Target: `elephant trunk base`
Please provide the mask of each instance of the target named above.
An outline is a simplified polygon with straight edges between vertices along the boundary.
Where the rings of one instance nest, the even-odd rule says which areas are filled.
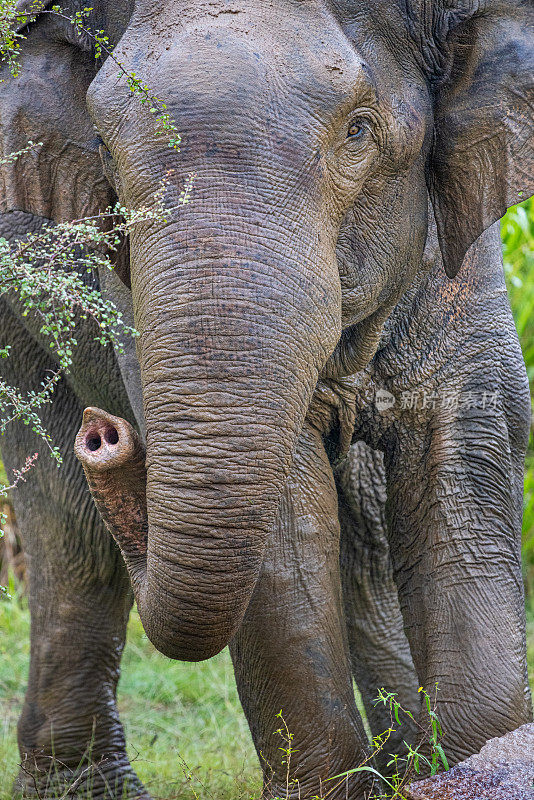
[[[84,412],[82,425],[77,435],[74,450],[83,467],[92,496],[103,519],[122,551],[131,574],[134,566],[146,568],[148,522],[146,502],[146,487],[145,448],[132,426],[124,420],[94,407],[89,407]]]

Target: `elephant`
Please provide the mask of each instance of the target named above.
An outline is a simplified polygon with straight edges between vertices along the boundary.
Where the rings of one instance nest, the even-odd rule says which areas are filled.
[[[42,145],[2,164],[1,235],[13,242],[49,224],[97,213],[115,202],[140,209],[161,189],[167,213],[134,226],[116,272],[86,277],[131,318],[140,335],[117,350],[99,347],[91,321],[80,318],[73,361],[42,421],[65,457],[61,470],[41,457],[14,495],[30,573],[31,653],[28,687],[17,732],[23,767],[14,785],[18,795],[50,797],[71,782],[105,800],[149,797],[128,760],[115,697],[128,616],[134,597],[145,631],[155,647],[170,658],[201,662],[230,645],[239,694],[264,773],[263,798],[322,797],[362,800],[373,789],[365,772],[331,781],[367,758],[370,748],[354,698],[353,677],[362,694],[373,736],[390,726],[389,713],[372,702],[379,686],[397,692],[404,706],[419,714],[422,687],[436,698],[450,765],[533,718],[526,670],[525,615],[520,556],[523,464],[530,422],[529,386],[506,294],[498,227],[506,208],[533,194],[534,8],[529,0],[142,0],[95,0],[89,21],[94,30],[105,30],[124,71],[137,74],[164,104],[182,137],[179,153],[157,132],[153,117],[121,78],[115,60],[95,54],[94,40],[67,20],[83,6],[69,0],[61,15],[21,0],[21,76],[0,83],[0,125],[3,155],[22,150],[30,138]],[[35,316],[22,314],[16,295],[2,296],[1,339],[15,354],[0,361],[2,378],[26,391],[35,390],[56,361]],[[15,422],[4,433],[1,452],[9,470],[39,447],[32,429]],[[290,785],[273,736],[280,708],[295,739]],[[415,726],[391,739],[394,752],[418,736]],[[195,177],[191,203],[180,203],[184,184]],[[79,773],[90,744],[90,765]]]

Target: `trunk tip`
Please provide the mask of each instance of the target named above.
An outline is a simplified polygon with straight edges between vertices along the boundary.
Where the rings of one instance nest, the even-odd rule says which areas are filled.
[[[74,449],[75,454],[85,468],[94,471],[103,471],[117,468],[134,459],[139,453],[141,447],[138,435],[131,425],[125,420],[95,407],[88,407],[83,411],[82,425],[76,437]]]

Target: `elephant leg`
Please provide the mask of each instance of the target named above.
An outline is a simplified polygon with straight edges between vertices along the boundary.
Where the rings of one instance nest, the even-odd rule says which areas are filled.
[[[79,464],[73,453],[73,443],[83,410],[69,387],[62,381],[52,405],[44,407],[43,422],[65,459],[59,470],[30,428],[16,422],[9,425],[2,441],[2,454],[8,471],[21,466],[28,455],[40,450],[38,461],[12,493],[29,569],[29,604],[31,616],[31,648],[28,684],[18,730],[21,768],[15,783],[15,796],[47,798],[89,796],[94,800],[128,800],[148,797],[127,760],[124,735],[116,704],[116,690],[132,595],[128,577],[117,547],[99,519]],[[2,365],[5,380],[26,390],[34,386],[51,366],[26,333],[13,341],[18,325],[7,309],[1,309],[0,341],[12,341],[18,357],[6,359]],[[24,367],[24,376],[14,370]]]
[[[339,517],[341,529],[340,565],[344,607],[346,619],[353,676],[359,688],[373,736],[377,736],[390,728],[392,724],[389,709],[382,704],[372,703],[381,687],[396,693],[402,706],[416,716],[420,705],[417,679],[404,629],[387,540],[385,472],[382,453],[371,449],[361,441],[352,446],[347,456],[335,471],[339,500]],[[399,727],[393,720],[396,731],[391,734],[383,751],[377,758],[381,771],[385,773],[390,753],[407,753],[403,740],[414,743],[416,736],[415,724],[405,715]]]
[[[406,630],[421,685],[433,696],[437,688],[437,711],[445,734],[443,746],[451,764],[479,751],[483,744],[533,719],[526,665],[524,593],[521,572],[520,547],[523,452],[527,440],[530,411],[524,371],[514,347],[513,337],[480,335],[464,349],[474,355],[469,363],[458,363],[456,377],[434,389],[441,401],[416,413],[406,410],[389,434],[386,451],[391,552]],[[446,407],[447,400],[456,396],[461,386],[460,404]]]
[[[336,492],[331,468],[319,433],[306,422],[301,435],[293,467],[285,489],[261,574],[242,626],[231,645],[238,689],[264,773],[264,797],[304,798],[311,797],[347,798],[362,800],[370,784],[368,776],[360,774],[340,782],[329,779],[359,764],[367,755],[367,740],[354,700],[341,602],[339,571],[339,530]],[[290,760],[282,751],[285,739],[275,732],[286,727],[292,736]]]

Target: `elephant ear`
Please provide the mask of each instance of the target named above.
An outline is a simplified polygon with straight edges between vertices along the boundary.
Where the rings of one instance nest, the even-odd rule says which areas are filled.
[[[86,92],[98,69],[89,42],[78,36],[72,23],[53,14],[41,13],[48,3],[41,3],[39,11],[35,11],[35,3],[23,0],[16,6],[19,14],[17,21],[18,32],[23,35],[20,52],[20,75],[14,78],[5,64],[0,73],[0,149],[3,162],[0,167],[0,212],[19,210],[56,221],[66,221],[90,215],[108,206],[113,199],[113,194],[103,172],[99,154],[99,142],[86,107]],[[15,159],[9,156],[26,148],[29,141],[39,144]],[[97,2],[94,11],[96,24],[100,22]]]
[[[534,191],[534,8],[531,0],[492,0],[476,3],[473,12],[469,7],[472,3],[455,1],[459,9],[448,7],[441,20],[448,32],[443,48],[448,55],[446,73],[435,91],[434,140],[428,170],[428,183],[437,223],[440,246],[447,275],[452,278],[456,275],[470,246],[482,232],[503,215],[508,207],[528,198]]]

